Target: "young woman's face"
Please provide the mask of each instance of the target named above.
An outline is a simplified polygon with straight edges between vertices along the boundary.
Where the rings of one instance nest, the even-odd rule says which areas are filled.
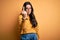
[[[29,5],[26,5],[26,11],[29,15],[31,12],[31,5],[27,4]]]

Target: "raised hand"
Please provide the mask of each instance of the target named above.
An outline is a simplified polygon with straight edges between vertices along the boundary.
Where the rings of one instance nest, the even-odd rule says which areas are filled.
[[[24,8],[23,6],[22,15],[25,20],[27,17],[27,12],[25,10],[25,6]]]

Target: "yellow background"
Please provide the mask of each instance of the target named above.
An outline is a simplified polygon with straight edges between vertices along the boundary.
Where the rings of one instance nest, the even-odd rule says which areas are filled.
[[[1,0],[0,4],[1,2],[1,9],[0,13],[1,11],[0,15],[1,13],[0,17],[1,16],[0,20],[1,18],[0,25],[1,29],[0,30],[0,36],[1,34],[0,38],[2,35],[3,38],[7,37],[5,38],[10,37],[11,37],[14,32],[17,22],[18,16],[20,14],[22,6],[25,1],[30,1],[34,9],[34,13],[38,22],[38,23],[40,27],[40,39],[43,40],[59,40],[60,33],[60,29],[59,26],[60,28],[59,24],[60,26],[59,21],[59,3],[60,1],[58,0],[8,0],[10,1],[7,0],[3,1]]]

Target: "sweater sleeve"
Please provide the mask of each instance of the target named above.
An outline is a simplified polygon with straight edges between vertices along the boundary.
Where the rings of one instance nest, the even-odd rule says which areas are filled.
[[[21,25],[22,21],[22,15],[19,15],[19,20],[18,18],[19,22],[19,25]]]

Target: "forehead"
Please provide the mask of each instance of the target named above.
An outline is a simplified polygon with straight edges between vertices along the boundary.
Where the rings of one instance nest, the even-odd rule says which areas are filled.
[[[29,5],[26,5],[27,8],[31,8],[31,5],[27,4]]]

